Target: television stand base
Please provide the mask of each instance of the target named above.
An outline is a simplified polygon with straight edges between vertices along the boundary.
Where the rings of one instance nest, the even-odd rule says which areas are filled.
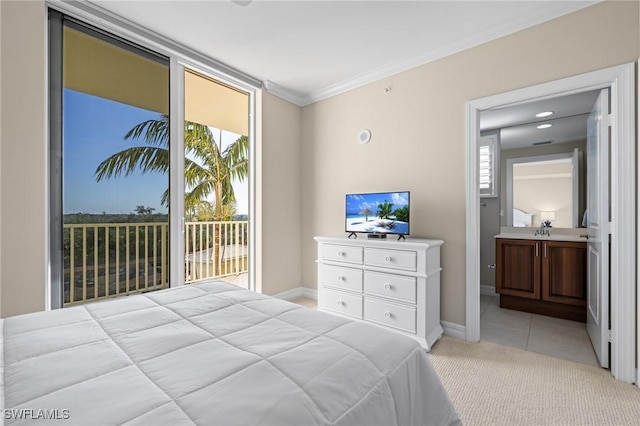
[[[404,234],[399,234],[397,239],[398,241],[401,240],[406,240],[406,238]]]
[[[357,236],[356,232],[350,232],[347,238],[351,238],[353,236],[355,238],[357,238]]]
[[[373,239],[386,239],[387,237],[387,235],[386,234],[382,234],[372,233],[373,234],[368,234],[368,238]]]

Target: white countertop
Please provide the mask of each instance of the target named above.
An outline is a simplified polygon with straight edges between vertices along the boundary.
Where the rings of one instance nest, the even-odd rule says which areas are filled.
[[[512,239],[516,239],[559,241],[582,242],[586,242],[589,240],[585,237],[589,231],[585,228],[549,228],[550,236],[542,235],[534,235],[538,228],[503,227],[501,227],[500,232],[495,238]]]
[[[511,239],[542,240],[543,241],[558,241],[581,242],[588,242],[587,238],[573,235],[561,234],[555,234],[554,235],[552,231],[550,236],[544,235],[545,236],[539,235],[527,234],[515,233],[517,234],[509,233],[502,233],[494,236],[496,237],[494,238]]]

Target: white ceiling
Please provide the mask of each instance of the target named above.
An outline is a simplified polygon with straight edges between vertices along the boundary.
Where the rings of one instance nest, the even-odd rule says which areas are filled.
[[[480,127],[481,131],[500,129],[501,149],[513,149],[533,146],[536,143],[548,141],[555,144],[585,140],[587,133],[587,119],[600,91],[596,90],[567,96],[531,102],[505,108],[496,109],[480,112]],[[543,118],[537,118],[536,114],[544,111],[552,111],[553,115]],[[551,127],[538,130],[537,125],[550,123]]]
[[[299,105],[305,105],[367,83],[503,36],[594,4],[599,1],[522,1],[315,1],[311,0],[285,1],[255,0],[245,7],[228,0],[190,1],[153,0],[135,1],[91,0],[93,4],[267,83],[267,89]]]

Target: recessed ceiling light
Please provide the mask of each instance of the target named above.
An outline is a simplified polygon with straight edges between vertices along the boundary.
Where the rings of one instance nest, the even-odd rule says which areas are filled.
[[[539,129],[544,129],[552,127],[552,124],[548,123],[543,124],[539,125],[536,127]]]
[[[546,117],[551,115],[555,112],[551,111],[544,111],[546,112],[541,112],[537,114],[536,113],[536,117],[543,118],[541,117]]]

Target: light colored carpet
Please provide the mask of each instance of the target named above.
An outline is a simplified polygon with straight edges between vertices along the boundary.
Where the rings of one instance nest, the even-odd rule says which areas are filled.
[[[632,385],[616,381],[607,370],[486,342],[470,343],[462,340],[444,336],[433,347],[429,356],[465,426],[482,425],[640,425],[640,389]]]

